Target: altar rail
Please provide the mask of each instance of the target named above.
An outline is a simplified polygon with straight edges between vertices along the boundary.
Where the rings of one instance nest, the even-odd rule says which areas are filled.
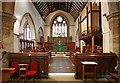
[[[31,53],[33,52],[28,52],[24,53],[11,53],[8,55],[9,59],[8,57],[9,63],[10,65],[12,61],[18,61],[19,64],[24,63],[30,64],[31,61],[37,61],[39,63],[38,70],[38,77],[43,77],[48,78],[48,76],[49,70],[48,72],[49,69],[48,64],[49,54],[51,53],[47,52],[42,52],[36,53],[38,52],[34,53],[35,52]]]
[[[94,61],[98,63],[96,70],[97,76],[97,77],[101,77],[102,75],[102,77],[106,75],[110,75],[108,74],[115,72],[115,68],[117,64],[117,57],[115,53],[90,53],[92,54],[88,53],[80,53],[82,54],[77,54],[73,57],[75,57],[75,78],[81,78],[82,73],[80,72],[82,72],[81,69],[81,61]],[[89,69],[89,71],[92,70],[90,67],[86,67],[88,68],[84,68],[88,71]]]

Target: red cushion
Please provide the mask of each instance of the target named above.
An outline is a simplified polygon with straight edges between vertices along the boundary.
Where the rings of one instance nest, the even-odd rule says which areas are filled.
[[[12,70],[14,71],[10,71],[10,75],[14,74],[15,72],[16,74],[16,70]]]
[[[24,75],[27,76],[31,76],[35,75],[37,71],[29,71]]]
[[[16,69],[11,71],[10,70],[10,75],[14,74],[14,72],[15,74],[18,67],[18,62],[17,61],[13,61],[11,67]]]
[[[75,61],[74,57],[71,57],[72,62],[75,63]]]
[[[12,64],[12,66],[10,67],[17,69],[18,65],[18,62],[17,61],[13,61]]]
[[[38,63],[39,62],[31,62],[31,66],[30,71],[37,71]]]

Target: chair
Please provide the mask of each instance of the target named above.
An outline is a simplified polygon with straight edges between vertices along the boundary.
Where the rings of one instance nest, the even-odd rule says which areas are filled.
[[[11,82],[12,82],[12,78],[15,73],[17,72],[18,66],[18,61],[13,61],[11,67],[11,68],[15,68],[15,70],[11,70],[10,73]]]
[[[25,78],[28,77],[34,77],[37,72],[38,66],[38,62],[31,62],[30,69],[30,70],[25,73]]]

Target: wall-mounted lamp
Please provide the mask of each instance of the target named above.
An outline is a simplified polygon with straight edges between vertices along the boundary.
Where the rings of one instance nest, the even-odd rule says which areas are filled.
[[[106,13],[102,15],[107,19],[108,22],[108,15]]]

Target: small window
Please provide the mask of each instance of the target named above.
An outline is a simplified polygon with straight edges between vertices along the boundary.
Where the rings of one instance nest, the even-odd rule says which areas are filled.
[[[32,36],[30,26],[29,24],[26,24],[25,27],[21,28],[20,31],[20,39],[31,40]]]
[[[26,32],[25,30],[26,34],[25,32],[26,35],[25,36],[26,40],[31,40],[31,34],[30,25],[28,23],[26,26]]]

